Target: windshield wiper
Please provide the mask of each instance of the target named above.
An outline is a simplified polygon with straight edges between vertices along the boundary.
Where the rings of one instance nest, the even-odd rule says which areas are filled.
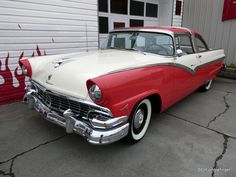
[[[145,55],[146,55],[146,53],[137,49],[133,48],[124,48],[112,47],[108,47],[105,49],[114,49],[123,50],[127,50],[139,52]]]
[[[105,49],[120,49],[122,48],[114,47],[108,47]]]
[[[133,48],[126,48],[124,49],[129,50],[139,52],[145,55],[146,55],[146,53],[140,50]]]

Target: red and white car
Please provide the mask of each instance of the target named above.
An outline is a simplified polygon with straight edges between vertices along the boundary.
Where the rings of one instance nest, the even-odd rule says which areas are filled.
[[[223,62],[225,55],[223,50],[210,50],[200,34],[185,28],[169,27],[145,27],[143,28],[131,28],[115,30],[110,32],[105,48],[100,50],[83,54],[74,53],[70,54],[50,56],[46,56],[21,60],[20,64],[24,73],[30,77],[30,84],[27,88],[25,100],[48,120],[65,128],[68,133],[75,132],[85,137],[90,143],[97,144],[105,144],[114,142],[125,137],[129,142],[133,143],[138,141],[143,138],[148,128],[153,111],[162,112],[172,105],[193,92],[199,88],[206,91],[210,89],[212,81],[223,66]]]

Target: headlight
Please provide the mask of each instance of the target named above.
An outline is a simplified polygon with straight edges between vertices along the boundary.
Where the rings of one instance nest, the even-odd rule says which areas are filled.
[[[97,101],[99,101],[102,97],[102,93],[99,87],[95,84],[93,84],[89,89],[89,94],[92,100]]]
[[[21,68],[24,75],[27,75],[28,73],[28,71],[26,67],[24,66],[26,65],[22,65]]]

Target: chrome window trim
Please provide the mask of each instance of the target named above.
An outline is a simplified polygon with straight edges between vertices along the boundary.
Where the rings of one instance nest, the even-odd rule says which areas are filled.
[[[144,29],[146,28],[142,29],[134,28],[130,28],[128,29],[116,29],[109,32],[109,33],[120,32],[132,32],[130,31],[137,32],[146,32],[161,33],[171,35],[173,38],[174,34],[174,33],[170,31],[166,30],[158,29]]]

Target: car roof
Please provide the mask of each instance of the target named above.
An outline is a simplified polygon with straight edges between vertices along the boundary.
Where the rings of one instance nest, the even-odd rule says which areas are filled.
[[[193,34],[197,33],[187,28],[182,27],[168,26],[152,26],[148,27],[136,27],[122,28],[116,29],[112,31],[134,31],[132,30],[137,31],[135,30],[140,31],[144,31],[157,32],[159,31],[169,33],[189,33]]]

